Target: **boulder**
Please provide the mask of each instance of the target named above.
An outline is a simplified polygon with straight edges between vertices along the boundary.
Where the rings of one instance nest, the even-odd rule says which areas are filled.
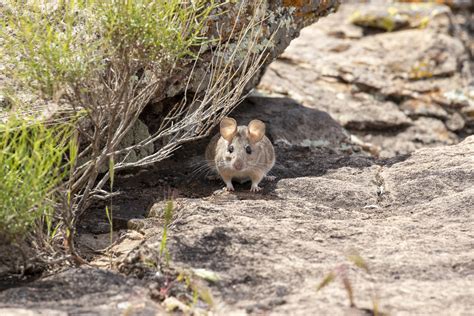
[[[263,66],[267,65],[284,51],[291,41],[298,36],[301,29],[316,22],[320,18],[336,11],[340,3],[340,0],[321,1],[317,0],[301,1],[279,0],[264,0],[260,2],[239,1],[226,2],[220,9],[222,13],[209,23],[207,34],[209,38],[217,40],[222,39],[229,44],[227,50],[220,53],[230,55],[235,54],[235,58],[228,60],[233,64],[235,69],[243,62],[252,39],[250,35],[243,39],[244,44],[239,43],[239,32],[246,27],[256,12],[264,9],[258,13],[264,21],[261,34],[252,54],[262,53],[265,47],[269,47],[266,52],[266,57]],[[151,103],[166,103],[175,96],[182,95],[185,91],[191,95],[196,93],[203,92],[207,87],[205,83],[210,80],[210,71],[213,53],[216,48],[209,44],[208,49],[201,52],[201,60],[195,65],[191,65],[169,79],[169,87],[167,91],[158,93]],[[248,84],[245,91],[248,91],[258,84],[259,78],[263,75],[264,67],[262,67]],[[184,80],[193,70],[193,75],[190,81]],[[239,17],[240,23],[235,23],[235,17]],[[233,48],[237,48],[236,53],[232,52]],[[259,28],[258,23],[255,28]]]
[[[266,123],[268,136],[274,143],[281,144],[288,144],[292,146],[326,147],[336,151],[343,151],[349,149],[352,144],[348,133],[333,119],[325,112],[308,108],[289,98],[272,98],[252,96],[246,99],[231,115],[237,118],[239,125],[246,125],[253,119],[259,119]]]
[[[447,7],[429,4],[416,4],[408,6],[403,4],[393,3],[389,6],[376,4],[368,6],[364,6],[361,10],[355,10],[351,16],[351,22],[356,25],[378,29],[385,31],[393,31],[406,28],[415,28],[422,27],[428,23],[432,19],[447,15],[451,12]]]
[[[326,111],[352,134],[371,143],[370,138],[376,138],[374,145],[380,147],[379,153],[385,157],[392,157],[398,154],[406,154],[420,147],[420,144],[441,145],[457,142],[470,133],[472,122],[473,89],[471,69],[473,64],[469,56],[469,33],[460,32],[466,28],[458,21],[459,15],[454,16],[448,7],[431,4],[378,4],[373,6],[365,4],[344,4],[337,13],[316,24],[303,29],[299,38],[295,39],[280,57],[269,66],[258,87],[260,92],[269,95],[290,97],[309,107]],[[405,27],[387,32],[355,25],[354,15],[360,18],[364,16],[383,21],[384,17],[400,16],[408,19]],[[406,130],[430,134],[429,140],[425,137],[407,136]],[[409,22],[412,17],[417,21],[424,20],[423,25]],[[397,139],[400,145],[392,146]],[[434,126],[427,126],[430,121]],[[369,143],[365,148],[371,148]]]
[[[363,131],[354,131],[355,134],[364,142],[376,147],[377,155],[381,157],[388,157],[400,155],[405,155],[421,148],[428,147],[435,147],[441,145],[451,145],[457,143],[458,137],[447,128],[443,122],[437,119],[428,117],[421,117],[413,121],[411,126],[405,129],[391,132]]]

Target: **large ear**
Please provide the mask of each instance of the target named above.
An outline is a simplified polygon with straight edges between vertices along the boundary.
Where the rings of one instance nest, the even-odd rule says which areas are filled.
[[[261,140],[265,134],[266,129],[265,125],[262,121],[258,120],[253,120],[249,123],[248,128],[248,136],[251,143],[255,143]]]
[[[237,133],[237,123],[234,118],[224,117],[220,123],[220,133],[222,137],[226,140],[230,142],[232,139]]]

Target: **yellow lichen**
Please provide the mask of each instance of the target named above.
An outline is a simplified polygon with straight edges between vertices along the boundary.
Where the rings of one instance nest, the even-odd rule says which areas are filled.
[[[424,60],[416,62],[412,67],[411,67],[409,75],[410,79],[414,80],[425,79],[433,77],[433,72],[430,66],[430,62],[425,60]]]

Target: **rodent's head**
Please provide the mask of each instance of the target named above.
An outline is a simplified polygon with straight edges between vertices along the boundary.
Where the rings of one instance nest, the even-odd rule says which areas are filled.
[[[258,168],[258,161],[259,157],[262,153],[262,145],[260,142],[265,135],[265,124],[259,120],[253,120],[246,126],[237,126],[237,122],[232,118],[225,117],[220,124],[220,133],[223,139],[219,147],[219,167],[236,171],[241,172],[254,168]]]

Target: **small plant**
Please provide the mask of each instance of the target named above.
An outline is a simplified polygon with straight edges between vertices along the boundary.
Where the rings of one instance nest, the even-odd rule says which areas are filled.
[[[356,307],[354,299],[354,294],[353,285],[349,277],[349,265],[346,263],[344,263],[339,265],[331,271],[325,275],[323,279],[316,288],[318,292],[330,284],[337,280],[341,282],[347,294],[349,301],[351,307]],[[365,273],[371,277],[371,273],[367,264],[365,260],[356,252],[353,252],[347,256],[348,261],[354,265]],[[380,316],[385,314],[379,311],[379,306],[376,292],[373,288],[372,298],[371,296],[372,305],[372,309],[370,312],[375,316],[379,315]]]
[[[160,257],[165,259],[167,265],[169,265],[170,257],[170,256],[167,243],[168,234],[168,230],[172,220],[174,207],[173,198],[172,194],[168,194],[168,195],[163,213],[163,217],[164,221],[162,237],[160,245],[160,252],[159,250]]]
[[[110,244],[114,243],[113,242],[113,195],[111,195],[110,198],[110,207],[106,205],[106,216],[109,223],[109,228],[110,226],[109,232]],[[108,171],[110,175],[109,186],[110,184],[109,188],[110,192],[113,192],[114,181],[115,177],[114,160],[112,155],[109,160],[109,167]]]
[[[53,222],[57,189],[69,172],[71,164],[67,159],[74,160],[74,154],[70,146],[72,126],[66,125],[55,125],[47,126],[41,122],[10,117],[6,123],[0,124],[0,234],[8,240],[23,238],[26,234],[34,229],[35,223],[42,221],[46,226],[38,229],[46,229],[50,237],[54,237],[56,229]]]
[[[185,305],[191,309],[197,304],[198,300],[205,302],[211,309],[214,304],[213,296],[209,288],[202,283],[202,279],[211,282],[216,282],[220,279],[214,272],[203,269],[189,270],[184,270],[179,273],[175,281],[178,283],[184,283],[187,290],[192,292],[192,300],[188,301]],[[174,208],[174,198],[175,194],[172,190],[165,194],[165,206],[163,210],[163,220],[164,220],[162,237],[160,245],[159,254],[161,262],[165,261],[167,266],[169,267],[170,261],[170,255],[168,247],[168,234],[170,226],[172,223]],[[165,287],[163,294],[166,294],[167,291]]]
[[[202,283],[200,279],[193,273],[183,271],[178,275],[177,280],[178,282],[182,282],[186,285],[187,289],[191,290],[193,294],[193,298],[191,303],[192,307],[196,305],[199,299],[203,300],[211,309],[214,305],[214,299],[211,292],[209,288]]]

